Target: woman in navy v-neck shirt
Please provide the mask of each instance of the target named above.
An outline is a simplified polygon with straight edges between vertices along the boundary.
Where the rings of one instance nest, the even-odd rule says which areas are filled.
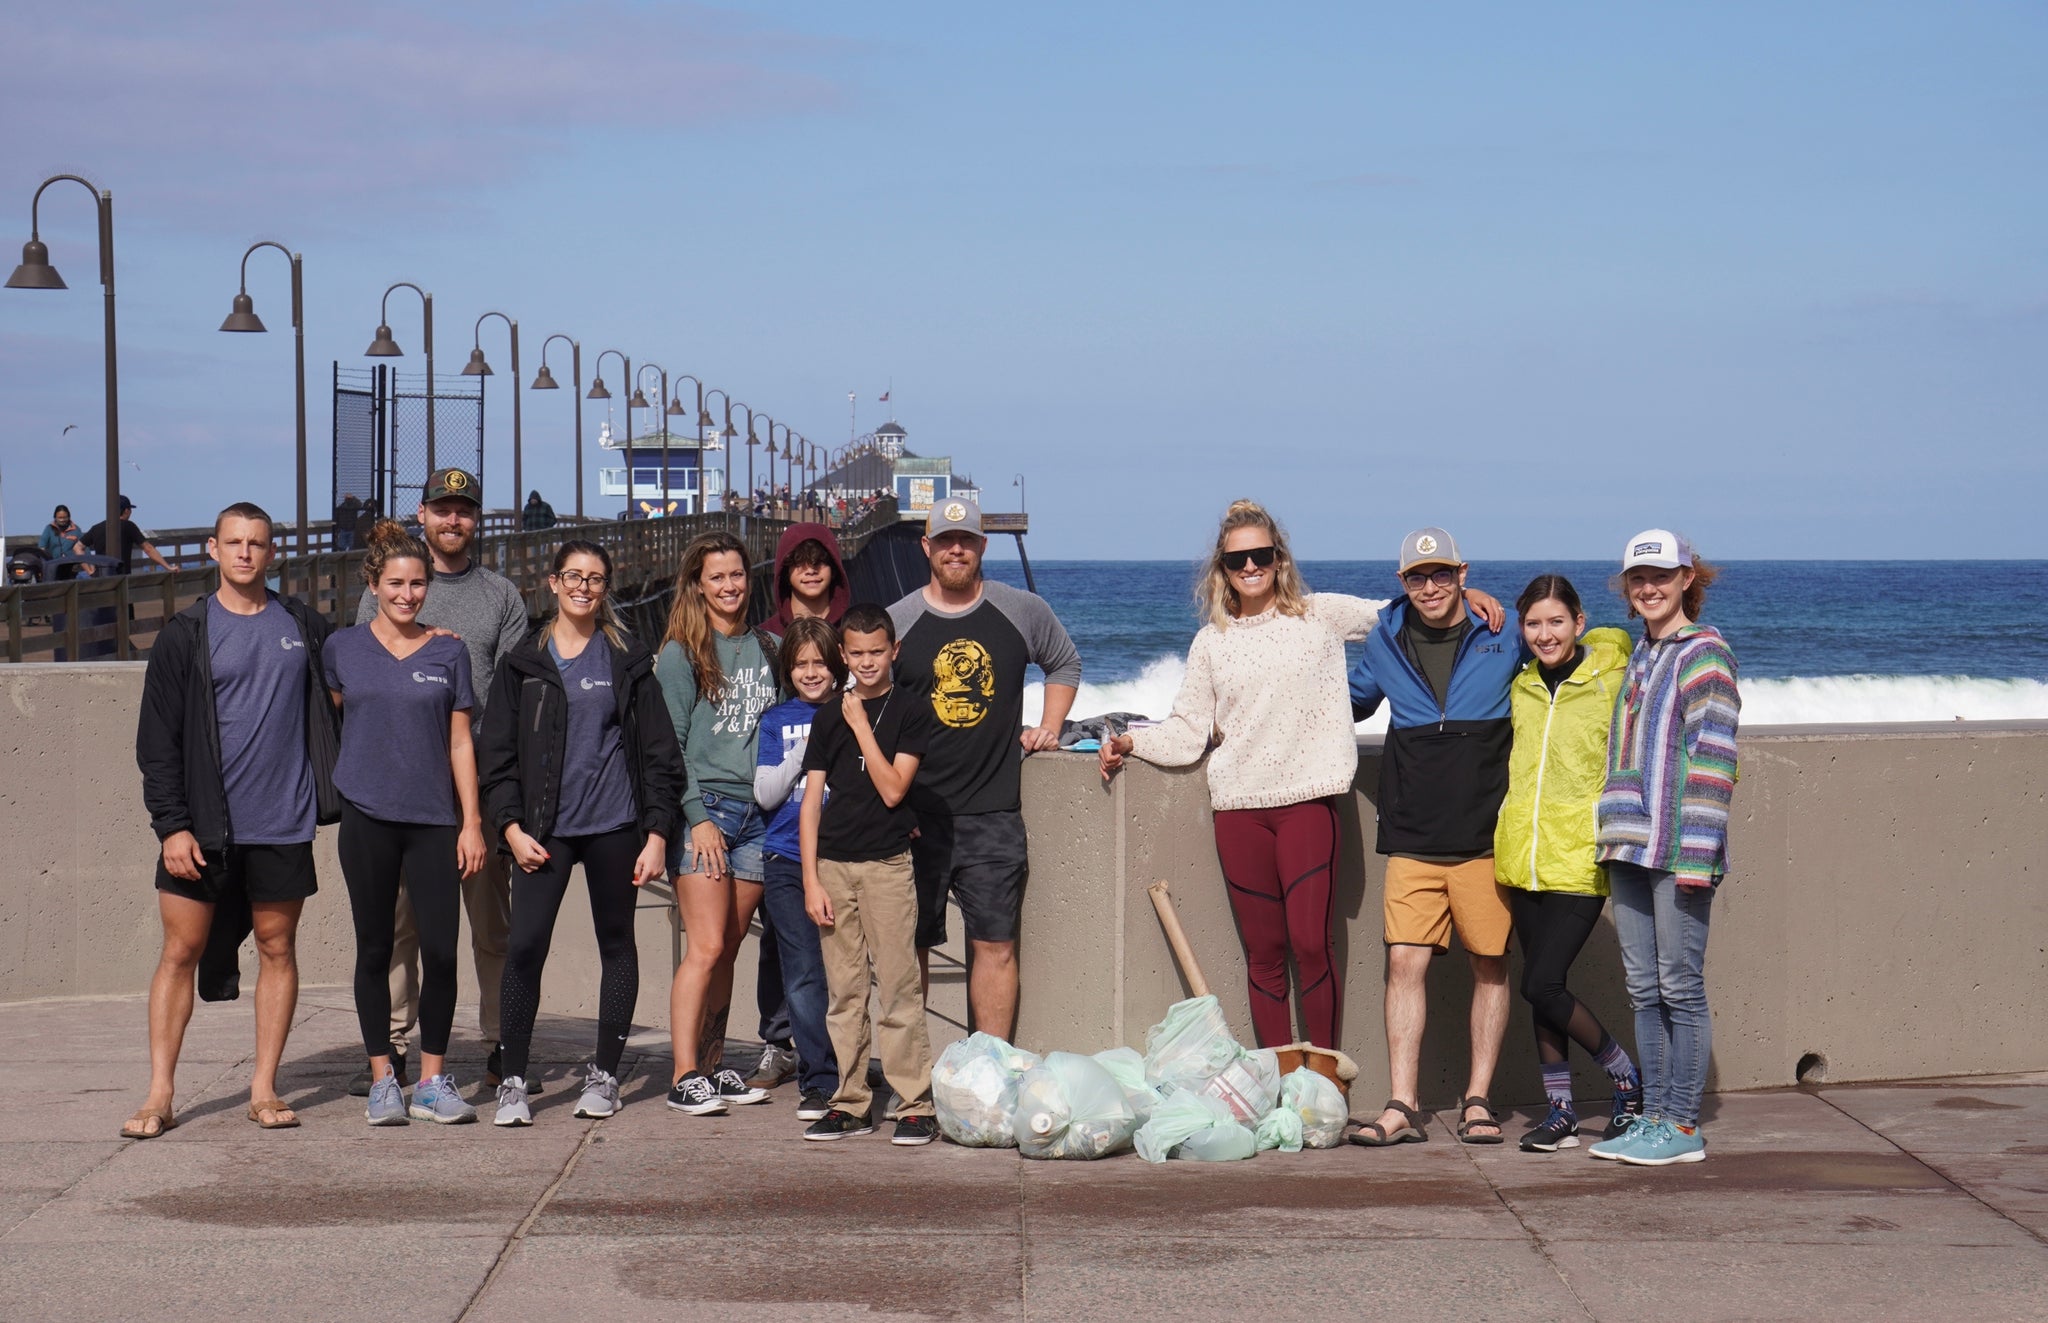
[[[423,975],[420,997],[421,1074],[409,1108],[411,1117],[445,1124],[476,1120],[475,1109],[463,1100],[444,1063],[455,1009],[461,879],[480,869],[486,857],[469,712],[474,705],[467,647],[454,636],[431,633],[416,620],[433,572],[426,547],[395,521],[384,520],[371,529],[364,576],[379,605],[372,621],[335,632],[324,657],[327,684],[344,717],[335,783],[344,800],[338,845],[356,932],[355,1001],[373,1081],[367,1113],[371,1125],[405,1125],[409,1113],[390,1059],[388,979],[401,877],[416,915]]]

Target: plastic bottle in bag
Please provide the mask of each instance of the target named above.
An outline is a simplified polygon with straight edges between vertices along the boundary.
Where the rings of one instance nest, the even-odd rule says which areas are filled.
[[[1348,1105],[1339,1087],[1320,1072],[1304,1067],[1289,1073],[1282,1081],[1278,1111],[1293,1112],[1301,1119],[1301,1144],[1309,1149],[1332,1149],[1340,1146],[1348,1113]]]
[[[1023,1076],[1017,1085],[1012,1130],[1022,1155],[1028,1158],[1090,1160],[1108,1156],[1128,1144],[1137,1126],[1136,1117],[1115,1077],[1091,1056],[1055,1051]]]
[[[942,1133],[955,1142],[964,1146],[1009,1147],[1016,1144],[1012,1125],[1019,1081],[1026,1072],[1039,1064],[1039,1057],[994,1036],[977,1032],[946,1047],[933,1066],[932,1085],[937,1120]]]

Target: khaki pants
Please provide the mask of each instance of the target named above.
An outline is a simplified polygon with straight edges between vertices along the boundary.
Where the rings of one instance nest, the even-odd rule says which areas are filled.
[[[878,1006],[874,1032],[886,1080],[899,1099],[898,1117],[933,1114],[930,1086],[932,1059],[915,945],[918,905],[908,851],[889,860],[851,863],[819,859],[816,872],[833,908],[835,923],[819,931],[829,993],[827,1026],[841,1077],[831,1106],[854,1115],[870,1115],[874,1104],[867,1071],[871,1041],[868,1009],[871,972]]]
[[[487,1048],[499,1044],[501,987],[509,940],[509,858],[493,849],[481,871],[462,881],[462,895],[471,935],[473,960],[477,974],[480,1009],[480,1031]],[[417,1022],[419,984],[418,965],[418,936],[409,899],[401,886],[397,905],[393,957],[390,970],[391,1042],[396,1045],[404,1043]]]

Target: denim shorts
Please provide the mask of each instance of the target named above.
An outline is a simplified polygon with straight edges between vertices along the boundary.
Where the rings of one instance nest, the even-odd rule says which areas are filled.
[[[761,883],[765,877],[763,844],[767,827],[766,820],[752,801],[707,790],[700,795],[709,820],[718,826],[723,835],[730,874],[740,880]],[[686,828],[669,844],[667,865],[671,877],[695,871],[690,831]]]

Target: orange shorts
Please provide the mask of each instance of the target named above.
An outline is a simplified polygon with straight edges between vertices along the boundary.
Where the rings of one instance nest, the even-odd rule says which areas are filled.
[[[1454,864],[1434,863],[1399,857],[1387,858],[1384,902],[1386,944],[1428,946],[1447,951],[1453,926],[1468,954],[1497,957],[1506,953],[1512,925],[1507,893],[1496,881],[1494,858],[1490,856]]]

